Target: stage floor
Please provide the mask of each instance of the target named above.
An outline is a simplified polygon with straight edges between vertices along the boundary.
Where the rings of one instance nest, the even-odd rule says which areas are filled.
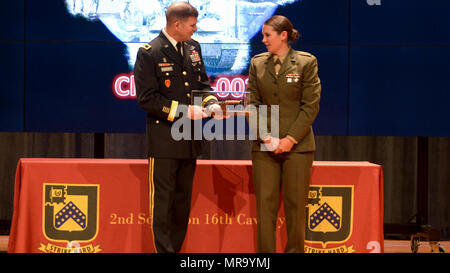
[[[410,245],[410,241],[406,240],[384,240],[385,253],[411,253]],[[7,252],[8,242],[9,236],[4,235],[0,237],[0,252]],[[428,242],[421,242],[417,253],[430,253],[431,248]],[[439,241],[440,246],[444,248],[447,253],[450,251],[450,241]]]

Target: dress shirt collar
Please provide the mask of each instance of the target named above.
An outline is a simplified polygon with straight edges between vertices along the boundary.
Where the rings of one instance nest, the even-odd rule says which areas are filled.
[[[289,46],[289,49],[284,55],[280,56],[274,55],[272,54],[274,62],[274,64],[277,60],[278,59],[279,59],[281,64],[282,64],[287,55],[290,53],[291,49]]]
[[[162,31],[165,36],[166,36],[169,41],[173,46],[175,49],[176,51],[177,49],[176,44],[179,42],[177,41],[172,37],[168,34],[165,28],[163,28]],[[183,45],[181,48],[181,51],[183,51]],[[183,54],[183,52],[180,53]]]

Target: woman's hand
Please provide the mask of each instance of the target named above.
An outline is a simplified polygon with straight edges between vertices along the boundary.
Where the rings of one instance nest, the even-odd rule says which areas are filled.
[[[294,143],[290,138],[286,137],[285,137],[281,139],[280,138],[278,146],[274,152],[274,154],[279,154],[287,152],[290,152],[294,145]]]
[[[263,142],[267,150],[272,152],[276,150],[278,147],[280,140],[280,139],[275,137],[269,136],[263,140]]]

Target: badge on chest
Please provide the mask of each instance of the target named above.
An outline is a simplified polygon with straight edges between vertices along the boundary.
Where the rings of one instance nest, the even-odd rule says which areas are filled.
[[[171,81],[168,79],[166,79],[164,83],[166,87],[166,88],[170,88],[171,84]]]
[[[170,72],[174,70],[173,67],[174,64],[172,63],[162,62],[164,63],[159,63],[158,66],[161,70],[161,72]]]
[[[191,54],[190,55],[190,56],[192,63],[197,63],[201,61],[199,53],[195,50],[192,50]]]
[[[297,83],[300,79],[300,75],[298,74],[290,73],[292,74],[287,74],[286,77],[286,82],[289,83]]]

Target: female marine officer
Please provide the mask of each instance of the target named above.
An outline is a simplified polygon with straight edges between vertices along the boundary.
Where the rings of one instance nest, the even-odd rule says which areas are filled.
[[[262,105],[266,105],[269,109],[278,107],[279,115],[266,117],[267,126],[260,128],[261,124],[250,124],[251,129],[257,133],[258,140],[253,142],[252,151],[253,179],[257,204],[257,246],[259,252],[276,252],[276,228],[280,191],[281,189],[286,220],[287,236],[288,237],[285,252],[304,252],[305,222],[305,208],[310,180],[315,144],[312,125],[319,111],[319,105],[321,90],[321,84],[318,75],[317,59],[312,55],[308,53],[292,49],[288,42],[295,42],[298,37],[298,32],[286,17],[276,15],[267,20],[264,24],[262,30],[263,40],[268,52],[254,56],[251,61],[247,91],[250,92],[250,104],[258,108]],[[273,126],[278,121],[278,131],[269,131]],[[259,111],[256,115],[261,120],[263,111]]]

